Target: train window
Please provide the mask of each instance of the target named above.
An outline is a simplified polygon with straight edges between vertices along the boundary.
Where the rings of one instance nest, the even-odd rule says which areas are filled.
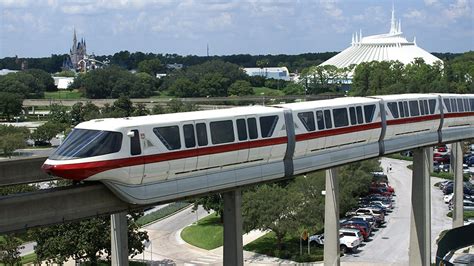
[[[424,102],[425,101],[421,100],[419,102],[420,107],[420,111],[421,115],[425,115],[425,107]]]
[[[349,113],[351,125],[356,125],[357,123],[356,112],[354,107],[350,107],[349,109]]]
[[[232,142],[235,140],[234,133],[233,124],[232,120],[227,120],[223,121],[210,122],[211,139],[213,144],[219,144]]]
[[[180,138],[179,127],[177,126],[164,126],[166,127],[161,127],[153,128],[153,131],[155,134],[160,140],[168,150],[173,150],[180,149],[181,147]]]
[[[328,129],[332,128],[332,123],[331,114],[330,110],[324,110],[324,117],[326,128]]]
[[[443,99],[445,105],[448,112],[451,112],[451,107],[450,100],[448,99]]]
[[[371,105],[368,105],[364,106],[364,113],[366,121],[366,123],[371,123],[373,119],[375,111],[375,104]]]
[[[403,117],[401,118],[405,117],[405,114],[403,106],[403,102],[398,102],[399,109],[400,113],[400,117]]]
[[[451,104],[452,112],[457,112],[458,110],[457,106],[456,101],[455,99],[450,99]]]
[[[362,107],[361,106],[357,106],[356,108],[357,120],[358,124],[362,124],[364,123],[362,111]]]
[[[130,138],[131,142],[131,149],[130,151],[131,155],[137,155],[141,154],[141,150],[140,141],[139,131],[137,130],[132,130],[130,131],[134,132],[134,136]]]
[[[470,103],[471,111],[474,111],[474,99],[470,99]]]
[[[420,114],[418,101],[409,101],[410,112],[410,116],[419,116]]]
[[[103,155],[113,153],[120,151],[122,143],[122,133],[118,132],[96,130],[74,129],[68,136],[63,143],[49,158],[55,160],[65,160],[89,157]]]
[[[348,118],[347,109],[345,108],[335,108],[337,109],[333,109],[334,125],[336,127],[341,127],[348,126],[349,123]]]
[[[278,121],[278,116],[276,115],[272,115],[274,116],[268,116],[260,117],[259,119],[262,138],[266,138],[271,137],[275,129],[276,125]]]
[[[430,113],[430,111],[428,107],[428,100],[424,100],[425,104],[424,108],[425,106],[425,114],[429,115]]]
[[[405,101],[403,103],[404,112],[406,117],[409,117],[410,115],[408,107],[408,103],[409,102]]]
[[[310,111],[311,112],[306,112],[298,113],[298,116],[300,120],[303,124],[307,131],[314,131],[315,129],[315,124],[314,113]]]
[[[464,108],[466,112],[468,112],[470,108],[469,109],[469,104],[468,99],[465,98],[464,100],[464,104],[465,108]]]
[[[319,110],[317,111],[316,112],[316,116],[318,128],[318,130],[322,130],[325,129],[323,113],[323,112]]]
[[[459,112],[464,112],[464,106],[463,99],[457,99],[458,108]]]
[[[397,102],[391,102],[387,103],[387,105],[391,112],[393,117],[395,118],[399,118],[398,108],[397,106]]]
[[[252,139],[257,139],[258,137],[257,125],[256,120],[255,118],[248,118],[247,121],[249,134],[249,138]]]
[[[431,99],[428,101],[429,105],[429,110],[430,114],[434,114],[435,113],[436,101],[437,100]]]
[[[196,126],[196,131],[198,143],[199,146],[206,146],[208,145],[208,141],[206,124],[204,123],[197,123]]]
[[[185,147],[187,148],[191,148],[196,146],[195,136],[194,129],[194,125],[190,124],[187,124],[183,126],[183,130],[185,143]]]
[[[247,140],[247,128],[246,124],[245,119],[237,119],[236,123],[237,125],[237,129],[238,137],[239,141],[242,141]]]

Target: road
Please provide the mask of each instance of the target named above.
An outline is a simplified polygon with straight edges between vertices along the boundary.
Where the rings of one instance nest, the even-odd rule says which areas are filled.
[[[341,261],[346,265],[408,265],[408,255],[410,232],[411,177],[412,171],[406,167],[412,162],[391,159],[382,157],[381,164],[385,171],[391,164],[392,170],[388,175],[390,183],[395,189],[397,196],[395,197],[396,207],[392,213],[386,217],[387,222],[385,228],[381,228],[372,238],[373,239],[365,244],[357,254],[344,256]],[[432,260],[434,261],[437,247],[435,241],[441,231],[451,228],[453,222],[446,215],[448,211],[446,204],[444,204],[441,191],[432,185],[442,179],[431,177],[431,228]]]

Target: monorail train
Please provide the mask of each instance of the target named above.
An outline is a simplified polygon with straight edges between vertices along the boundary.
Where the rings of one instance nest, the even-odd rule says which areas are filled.
[[[168,114],[149,116],[91,120],[77,125],[58,149],[47,159],[42,168],[51,175],[76,180],[100,180],[125,201],[137,204],[145,204],[214,191],[281,178],[404,150],[474,137],[474,95],[438,94],[406,94],[368,97],[348,97],[326,100],[266,106],[251,106],[217,110]]]

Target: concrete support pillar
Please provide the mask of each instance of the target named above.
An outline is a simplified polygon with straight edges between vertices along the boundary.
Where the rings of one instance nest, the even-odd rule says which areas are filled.
[[[128,230],[126,212],[114,214],[111,215],[111,260],[112,258],[111,265],[124,266],[129,265],[128,256]]]
[[[335,167],[330,169],[326,170],[326,182],[325,187],[326,191],[325,198],[325,207],[324,230],[324,265],[327,266],[340,265],[340,254],[339,231],[339,193],[337,177],[337,171]]]
[[[426,266],[430,265],[431,255],[431,194],[429,166],[430,147],[426,148],[414,149],[413,164],[411,210],[410,242],[409,253],[409,265],[421,265]]]
[[[237,266],[243,265],[243,253],[242,230],[242,222],[241,205],[242,201],[240,188],[236,190],[224,193],[223,192],[224,206],[224,243],[223,247],[224,251],[224,257],[223,259],[224,265]]]
[[[462,142],[457,142],[452,144],[451,164],[453,169],[454,176],[454,180],[453,191],[454,195],[452,200],[453,202],[453,228],[459,227],[464,225],[463,222],[463,169],[462,165],[463,163]]]
[[[429,169],[430,173],[434,172],[434,159],[433,161],[434,154],[433,147],[430,147],[429,150],[429,167],[430,167]]]

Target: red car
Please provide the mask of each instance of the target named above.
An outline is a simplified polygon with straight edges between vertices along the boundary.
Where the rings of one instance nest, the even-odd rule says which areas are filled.
[[[395,192],[393,187],[392,187],[386,183],[384,182],[373,182],[370,187],[372,188],[383,187],[381,188],[386,188],[388,192],[394,193]]]
[[[347,228],[358,229],[361,233],[364,239],[366,242],[369,237],[369,233],[365,230],[365,228],[360,225],[354,224],[344,224],[340,227],[343,228]]]

